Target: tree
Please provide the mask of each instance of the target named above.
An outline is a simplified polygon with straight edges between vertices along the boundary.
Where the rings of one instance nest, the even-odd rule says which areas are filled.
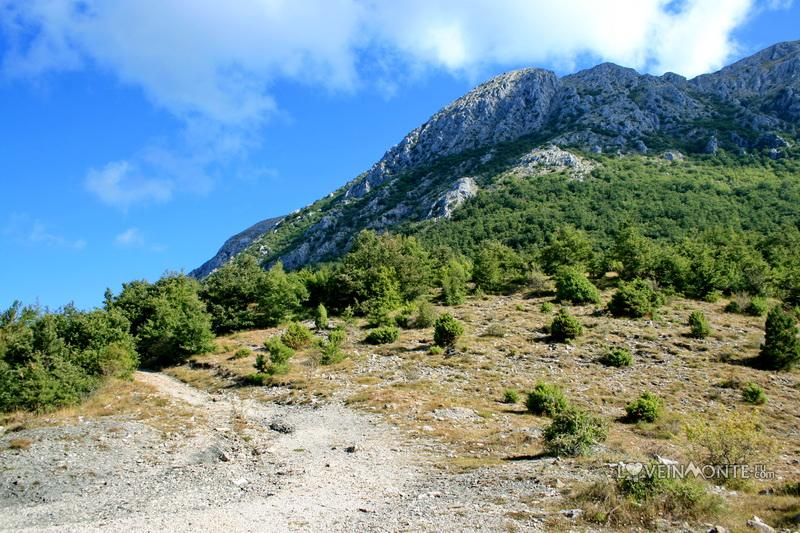
[[[650,275],[654,266],[655,254],[655,247],[650,240],[641,235],[638,229],[634,227],[627,227],[618,233],[613,247],[611,257],[623,266],[619,274],[622,279],[629,280]]]
[[[562,267],[558,272],[556,276],[556,297],[558,301],[566,301],[577,305],[589,303],[598,303],[600,300],[600,294],[598,289],[584,274],[574,268],[566,267]]]
[[[124,284],[121,294],[112,301],[110,309],[118,309],[131,324],[131,332],[136,339],[137,350],[145,366],[162,366],[179,363],[191,355],[209,351],[213,348],[212,344],[211,319],[198,295],[199,285],[197,281],[182,274],[168,274],[153,284],[142,281]]]
[[[296,273],[285,273],[282,263],[278,262],[270,268],[260,280],[256,290],[257,311],[258,323],[268,326],[274,326],[294,317],[302,311],[303,304],[308,298],[308,292],[301,278]]]
[[[775,370],[789,370],[800,360],[800,345],[797,338],[798,333],[797,320],[795,314],[785,310],[780,306],[776,306],[768,314],[765,327],[765,343],[761,345],[760,353],[757,359],[758,367]]]
[[[215,332],[224,333],[257,327],[261,325],[257,308],[259,289],[265,282],[266,274],[256,259],[250,255],[240,254],[204,279],[199,293],[202,300],[206,303],[208,311],[212,318],[212,326]]]
[[[415,238],[385,234],[378,235],[373,231],[366,230],[359,233],[351,250],[343,259],[334,277],[337,290],[342,297],[342,306],[353,305],[380,297],[372,283],[377,279],[389,273],[396,285],[399,298],[406,301],[411,301],[425,293],[432,285],[432,261],[428,253]]]
[[[541,252],[541,260],[544,271],[551,275],[555,274],[559,267],[570,266],[585,270],[593,255],[592,246],[586,233],[569,226],[564,226],[549,236],[548,243]]]
[[[482,243],[474,257],[473,266],[473,280],[477,287],[488,293],[500,293],[513,288],[524,280],[524,271],[522,258],[511,248],[497,241],[490,240]]]
[[[467,292],[467,282],[469,278],[467,267],[464,263],[454,258],[450,258],[445,265],[441,267],[440,274],[442,289],[442,299],[446,305],[458,305],[464,302]]]

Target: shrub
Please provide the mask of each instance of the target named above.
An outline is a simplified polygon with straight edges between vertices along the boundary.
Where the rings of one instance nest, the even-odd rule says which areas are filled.
[[[582,327],[576,318],[570,315],[565,309],[561,309],[554,318],[550,326],[550,334],[553,340],[560,342],[567,342],[578,337],[582,334]]]
[[[745,294],[736,294],[725,307],[724,311],[729,313],[744,314],[750,316],[764,316],[768,310],[767,300],[763,297],[759,296],[751,297]]]
[[[797,338],[798,333],[797,318],[794,313],[786,311],[779,306],[775,306],[769,313],[766,320],[765,333],[765,343],[761,345],[760,353],[757,359],[758,366],[768,369],[779,370],[788,370],[800,360],[800,345]]]
[[[294,351],[290,346],[286,345],[283,338],[272,337],[265,341],[264,347],[268,351],[270,360],[274,364],[286,364],[290,358],[294,355]]]
[[[520,398],[518,391],[514,389],[505,389],[503,396],[503,403],[510,404],[515,404],[519,402]]]
[[[701,339],[707,337],[710,333],[710,327],[704,314],[699,311],[693,311],[689,316],[688,321],[688,325],[690,328],[690,335],[695,338]]]
[[[365,338],[366,343],[374,345],[378,345],[387,344],[396,341],[399,337],[399,332],[398,328],[391,326],[384,326],[371,330]]]
[[[501,324],[497,322],[492,322],[487,328],[484,334],[485,336],[502,338],[506,335],[506,331],[505,327]]]
[[[257,372],[244,376],[244,382],[249,385],[256,386],[261,386],[270,383],[273,375]]]
[[[268,358],[264,356],[264,354],[261,353],[257,354],[254,366],[259,373],[266,374],[269,366]]]
[[[252,353],[252,352],[249,348],[245,347],[241,347],[233,354],[233,358],[236,359],[240,359],[248,357],[253,354]]]
[[[642,421],[647,422],[654,422],[660,416],[661,412],[662,402],[660,398],[646,390],[640,397],[629,403],[625,406],[626,416],[626,421],[634,423]]]
[[[567,301],[574,304],[598,303],[600,300],[600,294],[598,290],[584,274],[578,270],[573,268],[560,268],[556,276],[556,298],[560,301]]]
[[[574,407],[569,407],[558,412],[544,432],[545,449],[549,454],[557,456],[578,456],[587,454],[593,445],[606,440],[607,432],[605,426],[601,420],[581,409]]]
[[[696,461],[704,464],[719,465],[754,465],[764,461],[771,450],[771,440],[763,434],[763,429],[754,413],[733,412],[723,414],[718,421],[696,421],[687,425],[687,436],[697,456]],[[742,480],[730,477],[725,477],[716,480],[728,486],[734,486],[741,484]]]
[[[663,297],[646,281],[642,279],[637,279],[631,282],[621,282],[619,287],[612,297],[608,305],[608,310],[613,316],[638,318],[653,313],[659,306],[663,304]]]
[[[543,302],[540,307],[540,311],[543,313],[548,314],[552,313],[554,309],[554,305],[552,303],[548,302]]]
[[[758,384],[751,382],[747,382],[742,391],[742,399],[747,403],[755,405],[761,405],[767,403],[767,397],[762,388]]]
[[[743,311],[741,304],[737,299],[732,299],[724,308],[724,312],[738,314]]]
[[[408,328],[412,327],[413,320],[412,316],[415,310],[415,306],[411,304],[404,304],[395,315],[394,319],[394,323],[397,327],[404,328]]]
[[[428,350],[428,354],[433,355],[440,355],[444,353],[444,351],[442,347],[435,345],[431,345]]]
[[[526,401],[526,406],[530,412],[536,415],[541,415],[553,417],[568,407],[569,404],[561,389],[558,385],[541,382],[538,382],[532,391],[528,393]]]
[[[425,328],[432,327],[436,320],[436,311],[433,305],[429,302],[425,301],[420,301],[417,307],[417,313],[414,319],[414,328]]]
[[[345,355],[340,348],[346,339],[346,330],[338,328],[330,332],[327,340],[323,340],[320,344],[322,355],[319,362],[324,365],[336,364],[345,358]]]
[[[604,353],[599,360],[603,365],[613,367],[625,367],[630,366],[633,362],[633,357],[629,350],[619,347],[611,347],[606,349]]]
[[[744,314],[751,316],[758,317],[766,315],[768,310],[768,305],[766,299],[762,297],[753,297],[746,305],[743,310]]]
[[[443,347],[454,347],[459,337],[463,335],[464,329],[462,324],[451,315],[446,312],[437,318],[434,325],[434,343],[438,346]]]
[[[304,325],[298,322],[292,322],[288,327],[281,337],[281,341],[287,346],[295,350],[303,348],[311,342],[313,336],[310,330]]]
[[[317,330],[324,330],[329,327],[329,323],[328,314],[326,308],[321,302],[317,307],[315,311],[314,320],[315,326]]]
[[[710,493],[702,482],[696,480],[668,478],[653,475],[659,465],[644,465],[643,471],[638,476],[626,476],[613,480],[597,482],[577,494],[576,501],[582,503],[588,520],[620,528],[639,529],[643,526],[648,530],[654,530],[658,519],[667,519],[673,521],[692,520],[697,521],[710,518],[720,511],[723,500],[718,496]]]

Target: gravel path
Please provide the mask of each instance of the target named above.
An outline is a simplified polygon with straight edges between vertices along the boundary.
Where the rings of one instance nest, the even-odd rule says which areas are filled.
[[[553,491],[532,480],[531,466],[510,463],[484,471],[477,469],[465,474],[448,474],[432,467],[433,454],[423,442],[411,441],[373,415],[363,414],[339,404],[325,404],[314,407],[267,404],[228,394],[207,394],[162,374],[139,372],[135,378],[156,388],[166,399],[197,411],[196,425],[186,432],[164,434],[143,423],[119,417],[106,417],[70,426],[30,429],[15,433],[14,438],[24,437],[34,442],[26,449],[0,452],[0,531],[475,531],[506,530],[514,526],[527,530],[542,528],[541,517],[531,513],[530,496],[554,497]],[[9,434],[0,436],[0,448],[6,448]],[[522,495],[529,503],[514,503]]]

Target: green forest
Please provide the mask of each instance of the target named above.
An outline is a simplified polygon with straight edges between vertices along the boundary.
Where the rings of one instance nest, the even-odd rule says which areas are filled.
[[[764,155],[735,156],[724,153],[671,162],[653,156],[592,156],[597,167],[582,181],[559,173],[523,178],[504,172],[481,178],[481,191],[447,219],[404,224],[391,233],[361,232],[346,255],[330,262],[287,273],[280,262],[264,264],[250,254],[242,254],[201,281],[171,271],[155,282],[140,280],[124,284],[119,292],[107,291],[101,308],[83,312],[70,305],[55,311],[14,303],[0,315],[0,410],[46,410],[77,403],[110,377],[128,377],[136,367],[155,368],[178,364],[192,355],[212,351],[214,335],[310,319],[327,322],[327,316],[365,316],[373,330],[366,341],[379,343],[396,335],[392,328],[408,326],[412,313],[425,321],[425,301],[455,306],[472,295],[542,290],[549,278],[556,282],[555,302],[597,302],[597,285],[616,287],[617,293],[603,313],[636,317],[652,315],[662,298],[674,295],[712,301],[724,296],[732,299],[728,311],[770,316],[773,341],[757,363],[778,370],[791,367],[798,359],[796,336],[797,311],[800,306],[800,160],[796,150],[776,161]],[[340,358],[334,338],[321,345],[331,363]],[[275,364],[285,359],[287,346],[274,345],[269,350]],[[458,324],[443,324],[440,334],[457,331]],[[766,298],[782,302],[770,311]]]

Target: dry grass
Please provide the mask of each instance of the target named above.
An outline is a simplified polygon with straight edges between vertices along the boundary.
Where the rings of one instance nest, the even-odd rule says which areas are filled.
[[[166,433],[183,433],[190,432],[198,419],[203,416],[181,403],[177,403],[163,396],[150,386],[133,380],[110,380],[86,399],[82,404],[43,414],[26,412],[17,412],[6,414],[0,422],[9,431],[16,431],[29,428],[59,426],[79,423],[84,420],[115,416],[138,420]]]
[[[741,390],[722,385],[752,381],[763,387],[770,401],[758,410],[766,435],[776,442],[776,450],[768,465],[780,481],[800,479],[800,468],[792,461],[800,447],[799,373],[763,372],[741,363],[756,355],[763,338],[763,318],[722,313],[726,302],[708,303],[675,298],[662,308],[654,319],[616,319],[597,312],[602,306],[574,306],[569,311],[583,323],[585,334],[570,345],[552,344],[543,331],[554,315],[539,310],[548,297],[527,298],[519,294],[470,299],[463,305],[446,309],[466,325],[458,355],[428,355],[433,330],[403,330],[397,342],[378,347],[363,345],[363,323],[351,326],[343,350],[350,356],[338,365],[319,366],[317,349],[312,347],[296,352],[289,372],[266,387],[241,387],[242,378],[253,371],[255,357],[267,337],[282,333],[280,328],[237,333],[217,340],[222,349],[214,354],[196,358],[194,364],[168,370],[174,376],[205,389],[234,388],[247,395],[280,402],[307,402],[314,398],[333,398],[382,415],[412,435],[423,435],[441,442],[452,455],[441,460],[444,468],[468,469],[541,453],[541,441],[534,435],[549,424],[549,419],[527,415],[523,404],[502,404],[504,390],[511,387],[524,393],[540,380],[558,384],[572,401],[609,421],[609,438],[596,456],[573,463],[589,472],[602,470],[601,462],[650,460],[654,453],[684,462],[692,458],[684,428],[693,417],[715,418],[718,412],[754,410],[740,400]],[[653,424],[620,424],[625,404],[645,390],[656,392],[663,400],[665,415]],[[740,510],[770,517],[769,506],[786,507],[779,498],[752,495],[768,483],[756,482],[750,492],[728,497],[728,505],[738,511],[723,516],[722,523],[738,522]],[[596,362],[608,345],[628,348],[635,358],[631,368],[608,368]],[[704,312],[714,332],[706,339],[690,339],[685,321],[692,310]],[[474,414],[455,418],[439,415],[449,408],[469,409]],[[243,345],[253,350],[253,356],[237,359],[232,356]],[[607,302],[612,291],[603,292],[603,303]]]
[[[25,450],[29,448],[33,443],[32,439],[22,438],[10,439],[7,445],[7,449],[12,450]]]

